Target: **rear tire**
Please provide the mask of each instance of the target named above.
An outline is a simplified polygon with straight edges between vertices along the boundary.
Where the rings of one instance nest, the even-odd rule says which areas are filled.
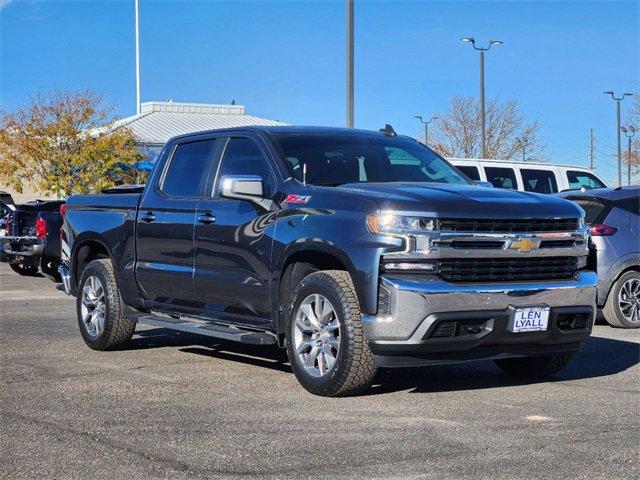
[[[346,396],[359,394],[370,386],[376,372],[374,358],[363,335],[360,309],[354,285],[348,272],[336,270],[314,272],[303,279],[292,294],[292,302],[286,325],[286,344],[287,352],[293,371],[301,385],[312,394],[323,396]]]
[[[27,265],[19,263],[11,263],[9,265],[12,270],[20,275],[25,276],[36,276],[38,273],[38,267],[34,265]]]
[[[573,353],[562,353],[545,356],[517,358],[511,358],[495,360],[495,364],[506,373],[515,377],[533,379],[543,379],[555,374],[564,368],[570,361],[572,357]]]
[[[98,259],[90,262],[82,272],[78,286],[76,298],[77,316],[81,334],[86,344],[94,350],[108,350],[120,347],[130,340],[135,330],[135,323],[122,315],[122,303],[116,282],[112,264],[109,259]]]
[[[611,326],[621,328],[640,328],[640,272],[634,271],[628,271],[619,277],[614,283],[609,293],[607,300],[603,309],[603,314],[606,320]]]

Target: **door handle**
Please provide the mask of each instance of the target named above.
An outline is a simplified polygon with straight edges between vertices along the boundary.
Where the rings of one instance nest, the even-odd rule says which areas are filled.
[[[140,218],[141,220],[147,223],[153,222],[156,218],[155,214],[152,212],[147,212],[142,216]]]
[[[205,211],[199,215],[197,219],[199,223],[206,224],[206,225],[213,224],[216,220],[216,218],[211,211]]]

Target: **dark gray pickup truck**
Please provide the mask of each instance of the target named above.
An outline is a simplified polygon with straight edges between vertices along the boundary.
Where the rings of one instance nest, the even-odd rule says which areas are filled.
[[[588,249],[582,209],[557,197],[477,186],[430,149],[389,129],[380,132],[306,127],[257,127],[204,132],[175,138],[167,143],[146,187],[121,188],[102,194],[69,197],[62,235],[63,266],[61,270],[66,290],[77,297],[77,312],[81,335],[90,347],[99,350],[120,347],[132,337],[137,322],[225,339],[286,348],[294,374],[311,393],[328,396],[357,394],[369,386],[378,367],[401,367],[490,358],[509,374],[542,378],[561,370],[590,334],[594,316],[596,275],[585,268]]]

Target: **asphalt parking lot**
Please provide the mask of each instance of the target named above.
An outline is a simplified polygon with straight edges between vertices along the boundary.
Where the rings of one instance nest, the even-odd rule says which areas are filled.
[[[1,369],[0,478],[347,478],[615,478],[640,477],[640,332],[596,326],[594,335],[565,371],[548,383],[523,383],[508,378],[489,361],[409,370],[381,371],[372,389],[363,397],[338,399],[314,397],[299,387],[282,353],[267,347],[252,347],[140,326],[129,349],[112,352],[94,352],[83,344],[76,325],[74,301],[45,278],[20,277],[0,263],[0,361]]]

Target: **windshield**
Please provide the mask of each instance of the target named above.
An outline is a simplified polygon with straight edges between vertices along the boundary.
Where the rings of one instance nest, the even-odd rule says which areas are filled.
[[[333,186],[348,183],[383,182],[425,182],[469,184],[462,174],[434,152],[413,140],[395,137],[381,137],[358,134],[288,134],[275,136],[276,141],[282,149],[290,167],[292,175],[299,181],[303,181],[303,169],[306,164],[306,183],[325,186]]]

